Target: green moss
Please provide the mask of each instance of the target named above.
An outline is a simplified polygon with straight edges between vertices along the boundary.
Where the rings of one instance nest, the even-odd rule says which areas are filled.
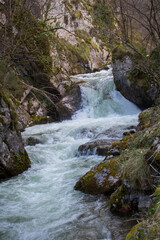
[[[33,126],[31,125],[42,124],[50,123],[54,121],[52,118],[53,117],[45,116],[42,117],[38,116],[33,116],[32,118],[33,120],[31,124],[29,125]]]
[[[71,14],[72,18],[72,22],[73,21],[77,19],[81,19],[83,16],[81,11],[75,10],[76,11],[72,11],[72,16]]]
[[[56,49],[57,49],[60,58],[64,56],[66,57],[68,62],[69,62],[72,67],[72,71],[74,69],[78,69],[79,63],[81,63],[81,65],[84,65],[88,63],[89,56],[90,52],[90,48],[88,44],[84,42],[80,42],[79,44],[75,45],[73,45],[66,40],[64,39],[57,39]],[[82,74],[84,72],[84,68],[83,67],[83,71]]]
[[[123,185],[121,185],[110,197],[110,207],[112,211],[116,211],[117,213],[117,211],[123,213],[125,213],[131,210],[129,194],[128,189]]]
[[[118,171],[119,169],[119,162],[118,158],[114,158],[116,159],[109,160],[105,160],[93,168],[83,176],[80,179],[75,186],[76,191],[77,190],[80,190],[86,193],[93,194],[103,194],[101,193],[109,194],[109,193],[114,191],[114,189],[120,182],[120,176]]]
[[[83,180],[86,182],[90,181],[93,177],[94,175],[94,171],[93,173],[91,169],[84,177]]]
[[[87,32],[83,29],[76,29],[75,32],[76,36],[78,39],[78,41],[79,39],[81,43],[82,39],[86,42],[86,43],[91,44],[91,40],[92,38],[88,32]]]
[[[146,128],[148,128],[152,126],[160,121],[160,107],[158,106],[154,107],[153,107],[146,110],[140,113],[139,118],[139,123],[137,127],[138,130],[142,130]]]
[[[129,135],[124,137],[118,142],[114,142],[110,148],[108,149],[117,148],[119,148],[117,149],[121,151],[127,149],[129,146],[131,140],[133,136],[134,135]]]
[[[14,155],[14,156],[11,163],[9,164],[11,164],[11,168],[10,171],[12,175],[17,175],[23,172],[29,168],[30,166],[30,161],[27,153],[24,149],[24,152],[20,151],[19,154]]]
[[[143,235],[143,228],[144,230],[143,222],[140,223],[134,226],[128,234],[125,240],[134,240],[145,239],[141,237],[145,237]]]

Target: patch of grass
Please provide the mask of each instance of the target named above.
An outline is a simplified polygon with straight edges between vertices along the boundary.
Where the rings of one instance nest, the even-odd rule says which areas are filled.
[[[132,150],[130,149],[123,152],[120,157],[121,161],[121,174],[123,179],[127,179],[132,187],[133,189],[137,189],[141,190],[145,189],[149,187],[151,188],[152,181],[151,180],[151,176],[150,169],[149,165],[145,162],[144,157],[144,155],[147,151],[147,149],[141,149],[134,149]]]

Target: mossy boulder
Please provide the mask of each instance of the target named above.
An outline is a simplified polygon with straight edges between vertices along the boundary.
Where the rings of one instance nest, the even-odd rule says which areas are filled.
[[[143,111],[139,114],[139,123],[137,127],[138,132],[139,131],[152,126],[156,123],[158,123],[160,120],[160,107],[158,106],[154,106],[156,107],[149,108]]]
[[[15,111],[13,103],[4,91],[0,91],[0,179],[8,178],[19,174],[26,170],[30,167],[30,161],[26,151],[25,151],[23,143],[20,132],[19,133],[18,127],[16,111]]]
[[[160,90],[158,85],[153,82],[153,79],[140,67],[144,64],[146,64],[144,58],[144,63],[142,59],[138,60],[136,60],[140,57],[136,54],[131,53],[131,51],[126,50],[126,47],[122,46],[119,47],[114,50],[113,51],[113,61],[112,65],[113,69],[114,80],[117,90],[119,90],[123,96],[134,103],[142,109],[144,109],[148,107],[150,107],[155,103],[157,102],[157,98],[159,97],[159,92]],[[138,63],[136,62],[139,61]]]
[[[119,162],[118,158],[113,158],[115,159],[105,160],[93,168],[83,176],[82,176],[76,184],[74,188],[76,189],[74,190],[79,190],[85,193],[92,194],[109,194],[114,191],[116,187],[120,184],[120,174],[118,170],[119,170]]]
[[[110,197],[110,209],[115,212],[125,213],[130,212],[132,208],[131,205],[130,197],[130,193],[128,189],[125,185],[121,185]]]

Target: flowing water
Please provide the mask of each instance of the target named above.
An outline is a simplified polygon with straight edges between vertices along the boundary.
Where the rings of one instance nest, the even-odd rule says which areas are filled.
[[[32,136],[40,139],[42,143],[35,146],[27,146],[26,149],[32,162],[32,166],[29,170],[22,174],[9,180],[5,181],[0,184],[0,240],[74,240],[83,238],[93,240],[118,240],[123,239],[124,233],[122,229],[127,228],[125,219],[111,214],[110,212],[107,198],[103,196],[95,196],[87,195],[73,189],[77,180],[92,167],[104,158],[96,155],[88,156],[77,156],[77,150],[80,145],[94,139],[119,139],[124,131],[129,127],[137,124],[137,118],[139,111],[137,107],[122,97],[120,93],[115,90],[111,68],[109,70],[91,74],[79,75],[76,78],[85,82],[81,87],[82,97],[82,108],[74,115],[72,120],[49,124],[30,127],[23,134],[23,139]]]

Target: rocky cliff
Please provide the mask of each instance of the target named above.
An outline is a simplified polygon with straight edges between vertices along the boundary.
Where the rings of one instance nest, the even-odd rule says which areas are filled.
[[[6,93],[1,90],[0,93],[0,179],[8,178],[19,174],[26,170],[30,167],[30,161],[24,147],[19,129],[18,128],[17,115],[14,108],[12,101],[9,98]]]
[[[143,65],[147,64],[145,58],[144,60],[140,59],[138,55],[130,49],[124,48],[126,47],[121,46],[114,49],[112,55],[113,59],[113,63],[112,63],[114,79],[117,90],[121,92],[123,96],[134,103],[142,109],[144,109],[148,107],[150,107],[154,104],[158,104],[160,101],[159,95],[160,91],[160,87],[158,82],[153,81],[151,74],[153,70],[148,68],[149,71],[150,69],[150,75],[145,69],[145,72],[142,66]],[[150,64],[154,64],[151,60]]]

